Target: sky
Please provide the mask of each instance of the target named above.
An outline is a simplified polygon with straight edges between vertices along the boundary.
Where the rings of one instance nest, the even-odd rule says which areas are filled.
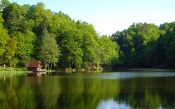
[[[128,27],[134,23],[140,23],[138,22],[147,23],[153,23],[158,26],[166,22],[171,22],[175,21],[175,0],[8,0],[11,2],[16,2],[21,5],[26,4],[34,5],[38,3],[39,2],[43,2],[45,5],[45,9],[50,9],[54,12],[58,12],[62,11],[64,13],[69,15],[72,19],[77,20],[85,21],[88,23],[92,24],[97,32],[101,35],[111,35],[117,31],[121,31],[128,28]]]

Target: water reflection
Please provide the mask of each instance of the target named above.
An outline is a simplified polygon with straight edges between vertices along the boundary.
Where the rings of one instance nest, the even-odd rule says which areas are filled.
[[[118,103],[113,100],[114,99],[110,99],[106,101],[101,101],[98,107],[96,108],[99,109],[117,109],[118,108],[119,109],[119,107]]]
[[[159,76],[161,72],[157,72],[157,76],[155,72],[154,75],[156,76],[150,77],[146,76],[141,76],[136,78],[132,76],[128,79],[128,74],[111,73],[97,74],[83,74],[79,73],[79,74],[56,76],[50,76],[38,78],[36,77],[20,77],[6,78],[5,82],[4,79],[0,79],[0,108],[3,109],[52,109],[108,109],[112,109],[116,108],[121,109],[121,108],[125,109],[130,108],[149,108],[153,109],[162,108],[175,108],[175,88],[173,83],[175,82],[175,77],[170,73],[165,75],[169,76]],[[116,78],[118,74],[119,77],[124,76],[121,78]],[[145,74],[139,74],[141,75],[146,75]]]
[[[108,99],[110,100],[104,101],[102,100],[99,104],[97,108],[98,109],[129,109],[132,108],[128,105],[124,103],[119,103],[116,101],[112,99]]]

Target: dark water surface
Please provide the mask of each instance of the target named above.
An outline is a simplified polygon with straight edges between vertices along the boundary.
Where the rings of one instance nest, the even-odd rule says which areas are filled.
[[[93,73],[79,73],[59,75],[52,76],[38,77],[18,77],[6,78],[4,81],[4,78],[0,79],[0,109],[128,109],[132,108],[145,109],[154,109],[175,108],[175,72],[166,70],[154,69],[134,69],[125,71],[117,72]]]

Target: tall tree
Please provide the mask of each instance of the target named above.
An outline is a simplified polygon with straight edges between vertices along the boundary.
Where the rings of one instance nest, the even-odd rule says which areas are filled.
[[[98,52],[98,48],[99,46],[98,41],[99,39],[95,30],[93,26],[92,25],[85,22],[77,21],[77,29],[79,30],[83,40],[82,41],[82,46],[83,54],[84,54],[82,58],[83,60],[83,67],[87,68],[88,66],[99,65],[100,63],[100,59],[98,55],[99,54]]]
[[[15,36],[17,40],[17,45],[16,54],[15,54],[18,59],[22,61],[19,62],[20,65],[24,66],[24,65],[26,66],[31,59],[31,55],[33,55],[34,49],[34,43],[36,39],[36,37],[34,33],[28,30],[26,33],[17,32],[15,35]]]
[[[102,36],[99,41],[99,50],[98,48],[99,52],[100,63],[101,65],[105,65],[109,66],[117,64],[118,58],[119,57],[118,54],[118,46],[116,42],[112,42],[107,36]]]
[[[57,22],[58,26],[57,29],[52,28],[52,32],[54,30],[56,33],[57,31],[57,42],[59,43],[61,50],[62,55],[61,55],[59,63],[60,66],[65,68],[67,67],[72,68],[70,67],[77,68],[81,68],[82,62],[83,53],[82,50],[81,45],[82,47],[82,36],[80,32],[76,27],[76,23],[70,19],[70,17],[65,14],[61,12],[57,14],[56,15],[56,16],[60,21]],[[52,27],[54,27],[57,25],[53,25],[52,23]]]
[[[4,28],[3,23],[4,21],[2,17],[2,15],[0,12],[0,57],[1,57],[0,61],[1,59],[0,64],[4,64],[5,63],[5,59],[4,56],[6,52],[6,46],[7,48],[6,44],[8,43],[9,38],[10,38],[6,29]]]
[[[2,15],[0,12],[0,56],[2,56],[4,54],[6,46],[7,41],[9,38],[7,31],[4,27],[3,24],[4,21],[2,17]]]
[[[38,3],[36,4],[38,5],[32,5],[32,6],[28,8],[28,12],[27,16],[31,24],[30,26],[32,26],[32,29],[33,31],[38,37],[41,36],[42,32],[44,28],[47,28],[48,32],[49,30],[49,26],[51,23],[52,16],[52,12],[49,10],[47,9],[46,11],[44,3],[40,2]]]
[[[20,21],[24,18],[21,16],[20,4],[19,6],[17,3],[12,3],[8,5],[3,11],[3,17],[5,21],[4,24],[6,28],[7,28],[10,35],[13,36],[14,36],[14,34],[15,32],[23,30],[22,26],[21,28],[22,22]]]
[[[60,51],[58,47],[58,45],[54,37],[49,33],[48,32],[46,28],[44,28],[42,36],[41,49],[39,53],[39,57],[41,58],[45,65],[45,68],[49,68],[49,64],[51,64],[51,67],[54,63],[58,62],[58,59],[60,55]]]
[[[10,38],[7,43],[6,47],[7,51],[6,52],[6,56],[9,61],[9,64],[11,68],[13,64],[13,58],[15,54],[16,46],[17,48],[16,43],[16,38],[14,37],[12,38]]]

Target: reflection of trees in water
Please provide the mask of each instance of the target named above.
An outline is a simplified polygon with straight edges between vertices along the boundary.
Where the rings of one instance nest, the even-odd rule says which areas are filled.
[[[175,107],[175,88],[172,83],[174,82],[173,78],[138,78],[136,79],[132,78],[134,79],[122,80],[120,82],[120,86],[124,86],[119,88],[121,89],[119,95],[116,99],[118,101],[122,103],[123,102],[127,103],[128,104],[133,108],[147,108],[156,109],[162,106],[164,108],[170,108]]]
[[[36,101],[34,96],[34,92],[30,89],[34,89],[33,88],[30,83],[30,81],[29,81],[25,78],[12,78],[14,79],[7,78],[4,84],[1,79],[0,86],[4,86],[0,88],[0,101],[3,100],[3,102],[0,102],[0,108],[3,109],[18,109],[16,108],[25,109],[32,109],[36,108]]]
[[[37,86],[35,89],[35,97],[37,101],[37,105],[38,109],[49,109],[55,107],[57,104],[57,100],[61,90],[58,78],[52,77],[45,77],[47,78],[42,78],[42,84],[38,85]]]
[[[108,99],[111,97],[117,96],[119,92],[119,81],[117,80],[111,80],[107,81],[99,79],[84,79],[81,77],[75,78],[77,77],[61,77],[63,78],[55,77],[49,77],[37,78],[33,77],[31,78],[25,77],[27,78],[23,77],[21,78],[13,78],[13,80],[8,79],[7,78],[5,84],[4,82],[0,82],[1,87],[0,90],[0,103],[1,109],[19,108],[24,109],[32,109],[39,108],[37,109],[61,108],[65,108],[78,109],[82,108],[87,109],[92,108],[96,108],[101,99]]]
[[[173,78],[143,78],[120,80],[109,80],[97,78],[84,78],[81,75],[70,77],[54,77],[30,78],[24,77],[20,78],[6,79],[5,83],[0,79],[0,109],[11,109],[15,108],[28,109],[36,109],[34,108],[43,109],[47,109],[52,108],[56,109],[61,108],[70,109],[68,108],[75,109],[90,109],[97,108],[98,104],[103,100],[107,100],[113,98],[119,103],[126,103],[133,108],[150,108],[155,109],[161,106],[165,108],[170,108],[175,107],[175,87],[171,83],[175,82]]]
[[[103,99],[111,98],[109,97],[117,96],[119,91],[119,81],[117,80],[112,80],[106,81],[99,79],[95,78],[91,79],[90,78],[86,79],[73,77],[74,78],[63,78],[59,81],[61,81],[62,92],[59,97],[58,100],[58,104],[60,108],[63,107],[61,108],[82,109],[95,109],[100,101]]]

